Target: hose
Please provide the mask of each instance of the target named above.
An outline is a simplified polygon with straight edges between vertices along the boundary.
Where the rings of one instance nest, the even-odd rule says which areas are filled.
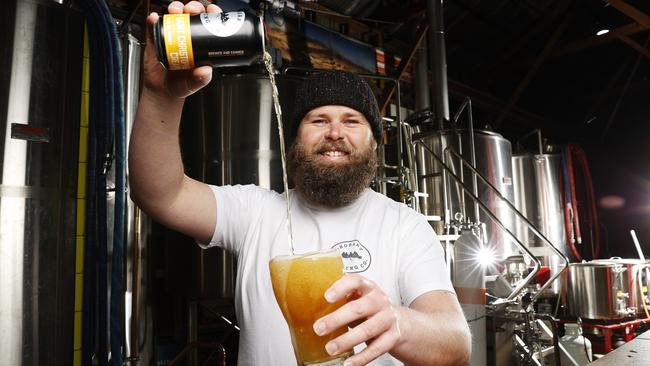
[[[600,244],[601,240],[600,236],[597,206],[592,177],[589,167],[588,161],[584,150],[577,145],[570,145],[569,148],[570,154],[575,157],[576,164],[583,177],[584,186],[586,198],[586,205],[585,205],[590,229],[592,249],[592,258],[595,259],[599,258],[600,254]]]
[[[566,156],[567,168],[569,183],[569,187],[571,196],[571,200],[573,211],[573,227],[576,244],[581,244],[582,242],[579,217],[579,208],[578,201],[576,195],[575,175],[571,145],[567,145]]]
[[[582,257],[581,255],[575,246],[573,226],[574,221],[573,219],[574,209],[572,203],[572,196],[568,160],[568,149],[565,147],[562,148],[562,157],[561,161],[562,169],[563,192],[564,214],[565,231],[568,246],[573,255],[578,262],[582,261]]]
[[[89,38],[91,65],[91,80],[90,115],[94,117],[89,127],[88,191],[86,231],[86,255],[85,270],[89,280],[84,285],[84,310],[84,327],[82,356],[84,365],[91,365],[94,357],[98,365],[105,365],[108,360],[108,335],[110,335],[112,365],[122,365],[122,337],[120,307],[122,296],[122,272],[124,229],[125,173],[125,129],[123,99],[123,84],[120,42],[109,8],[104,0],[88,0],[80,3],[86,15]],[[114,232],[111,279],[110,314],[108,304],[107,177],[113,153],[114,137],[117,133],[117,140],[115,148],[118,157],[115,173],[116,186]],[[110,322],[110,334],[108,327]]]

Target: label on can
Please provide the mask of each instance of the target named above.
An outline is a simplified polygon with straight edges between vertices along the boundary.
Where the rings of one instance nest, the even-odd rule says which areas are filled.
[[[190,28],[190,14],[168,14],[163,17],[163,21],[164,37],[167,59],[170,70],[178,70],[194,68],[195,67]]]
[[[237,12],[207,13],[200,14],[200,19],[204,27],[212,34],[219,37],[228,37],[238,32],[244,23],[245,19],[245,13],[241,11]]]

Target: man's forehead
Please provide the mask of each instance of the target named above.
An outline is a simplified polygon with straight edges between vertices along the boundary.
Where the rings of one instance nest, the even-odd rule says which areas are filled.
[[[346,106],[340,105],[326,105],[324,106],[316,107],[308,112],[305,116],[305,118],[313,117],[318,116],[323,116],[335,114],[341,115],[365,117],[362,113],[352,108]]]

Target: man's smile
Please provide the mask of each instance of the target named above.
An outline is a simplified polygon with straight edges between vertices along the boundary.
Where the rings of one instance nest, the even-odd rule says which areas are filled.
[[[334,148],[330,148],[328,149],[320,150],[318,154],[323,158],[329,161],[345,161],[349,160],[349,152],[341,150]]]

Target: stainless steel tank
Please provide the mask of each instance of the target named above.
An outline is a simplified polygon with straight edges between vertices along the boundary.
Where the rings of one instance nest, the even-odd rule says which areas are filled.
[[[511,202],[515,199],[512,181],[512,151],[510,142],[497,133],[488,131],[474,130],[473,138],[476,161],[476,169],[505,197]],[[429,195],[419,200],[420,209],[423,214],[432,218],[445,216],[443,198],[443,183],[442,170],[438,162],[421,145],[415,145],[415,162],[418,181],[418,191]],[[463,178],[465,186],[473,190],[472,172],[466,167],[462,169],[460,164],[456,158],[449,159],[449,155],[444,154],[447,146],[463,156],[466,161],[471,162],[471,133],[467,130],[448,130],[419,132],[422,128],[418,125],[414,139],[421,140],[441,158],[445,159],[456,175]],[[449,215],[452,219],[457,213],[461,213],[473,222],[479,221],[487,224],[488,243],[495,249],[497,257],[503,259],[514,252],[512,245],[502,232],[485,213],[479,211],[477,218],[475,205],[468,195],[464,195],[458,185],[452,182],[448,186],[448,193],[451,205]],[[514,230],[514,215],[494,194],[488,187],[479,180],[476,186],[479,199],[493,212],[506,227]],[[444,225],[442,221],[431,221],[437,233],[442,233]]]
[[[650,261],[638,259],[629,259],[615,257],[608,259],[591,260],[591,263],[597,263],[614,264],[622,266],[626,270],[623,272],[624,280],[627,284],[628,290],[628,305],[638,316],[643,317],[646,315],[644,307],[650,306],[649,304],[647,292],[642,290],[649,284],[648,272],[645,270],[650,267]]]
[[[0,349],[0,365],[69,365],[73,363],[73,323],[75,307],[75,253],[78,144],[80,117],[82,57],[84,22],[79,12],[51,1],[17,0],[4,2],[0,15],[0,42],[3,46],[0,62],[0,112],[2,124],[0,144]]]
[[[185,165],[190,169],[190,175],[209,183],[218,185],[233,184],[254,184],[280,192],[284,191],[282,179],[282,168],[277,125],[269,80],[267,76],[254,74],[238,74],[236,75],[216,75],[210,85],[195,98],[187,101],[191,104],[185,107],[189,114],[184,112],[185,126],[193,125],[200,130],[190,134],[200,137],[193,148],[196,160]],[[202,274],[202,283],[206,284],[202,295],[225,298],[234,297],[235,275],[235,264],[232,255],[216,248],[208,261],[217,261],[218,265],[206,265]],[[291,112],[292,102],[295,98],[295,87],[300,78],[281,75],[276,76],[284,120],[285,129],[289,128],[287,119]],[[216,282],[217,286],[210,286]]]
[[[582,262],[569,264],[566,289],[566,298],[568,315],[589,319],[609,320],[627,318],[635,313],[629,306],[629,294],[630,288],[627,280],[626,267],[619,263]]]
[[[564,219],[564,213],[562,208],[561,189],[561,156],[557,154],[519,154],[512,157],[514,196],[514,203],[518,210],[532,223],[539,229],[541,233],[565,255],[569,255],[566,241]],[[516,220],[516,235],[541,261],[543,265],[548,266],[552,276],[561,270],[561,259],[524,225],[522,221]],[[543,296],[560,294],[561,281],[556,280]]]

